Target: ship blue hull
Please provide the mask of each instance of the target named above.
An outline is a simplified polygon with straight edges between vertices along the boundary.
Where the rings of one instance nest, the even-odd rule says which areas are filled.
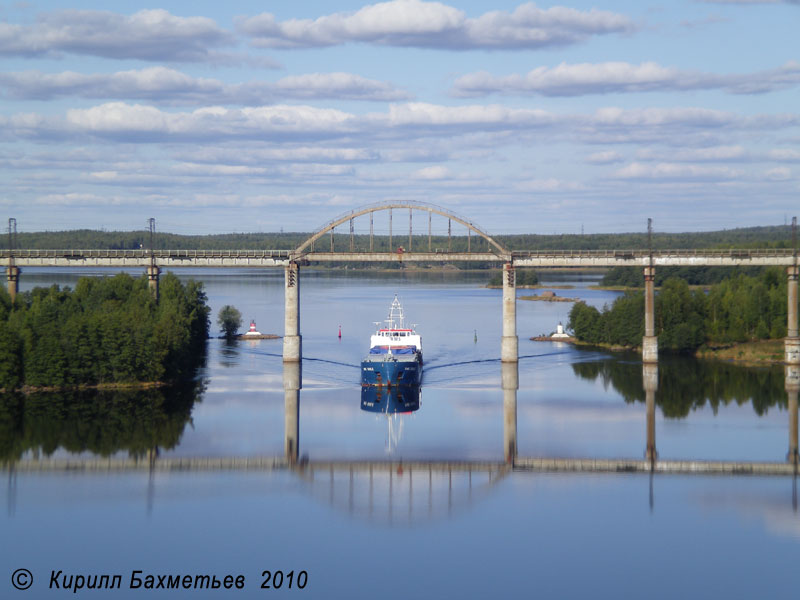
[[[421,361],[416,358],[409,360],[400,360],[383,356],[374,358],[370,357],[361,362],[361,377],[362,385],[371,386],[417,386],[421,383],[422,369]]]

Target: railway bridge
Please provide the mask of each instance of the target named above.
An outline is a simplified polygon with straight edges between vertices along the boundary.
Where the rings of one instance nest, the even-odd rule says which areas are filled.
[[[511,251],[472,221],[436,205],[418,202],[389,201],[351,210],[324,224],[295,249],[257,250],[160,250],[150,249],[128,250],[38,250],[17,248],[15,241],[16,220],[10,219],[8,248],[0,252],[0,261],[5,262],[9,295],[16,296],[22,271],[26,267],[99,267],[142,268],[146,270],[151,289],[157,298],[159,276],[163,268],[200,267],[225,267],[282,268],[285,272],[285,326],[283,342],[283,361],[298,362],[302,357],[299,301],[301,268],[312,263],[427,262],[493,262],[503,264],[501,361],[512,362],[518,361],[518,338],[516,330],[516,268],[527,267],[540,269],[633,266],[643,269],[645,284],[645,331],[642,353],[644,363],[656,363],[658,359],[654,312],[654,270],[663,266],[780,266],[786,269],[788,285],[788,315],[785,359],[787,364],[800,366],[800,338],[798,334],[798,264],[796,248],[786,249],[664,250],[644,249]],[[453,224],[462,231],[466,230],[467,248],[453,248]],[[369,234],[355,236],[355,223],[368,220]],[[349,234],[343,247],[341,234],[335,235],[336,228],[349,228]],[[375,236],[375,216],[384,218],[380,235]],[[433,218],[437,220],[437,236],[433,235]],[[446,220],[446,236],[438,233]]]

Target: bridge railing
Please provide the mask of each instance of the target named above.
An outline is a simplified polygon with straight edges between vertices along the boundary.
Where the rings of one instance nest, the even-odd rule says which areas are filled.
[[[653,257],[672,257],[681,258],[685,257],[754,258],[789,257],[793,255],[793,249],[779,249],[661,249],[652,251]],[[613,250],[564,250],[512,251],[512,257],[517,258],[603,258],[630,259],[645,258],[650,256],[650,251],[645,249],[615,249]]]
[[[150,250],[138,249],[127,250],[119,249],[91,250],[67,249],[15,249],[12,254],[16,258],[62,258],[79,260],[87,258],[100,258],[139,259],[149,258],[151,254]],[[180,259],[227,258],[252,258],[259,259],[264,258],[287,259],[290,254],[291,250],[156,250],[151,253],[156,258]],[[9,249],[0,250],[0,258],[9,258]]]
[[[58,258],[79,260],[86,259],[148,259],[151,255],[150,250],[140,249],[14,249],[13,256],[20,259],[47,259]],[[187,260],[200,259],[291,259],[294,250],[190,250],[156,250],[151,254],[157,259]],[[689,257],[708,258],[784,258],[793,256],[793,250],[785,248],[777,249],[665,249],[653,250],[652,254],[656,258],[685,258]],[[638,259],[649,257],[651,251],[644,249],[615,249],[611,250],[512,250],[512,258],[581,259],[579,258]],[[463,254],[463,251],[451,252],[437,247],[432,253],[439,254]],[[9,258],[10,254],[8,249],[0,249],[0,260]],[[371,254],[367,251],[345,251],[338,254]]]

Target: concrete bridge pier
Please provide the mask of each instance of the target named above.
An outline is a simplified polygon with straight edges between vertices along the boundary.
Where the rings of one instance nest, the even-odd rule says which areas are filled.
[[[302,357],[302,341],[300,333],[299,281],[299,268],[297,264],[292,262],[285,269],[285,330],[283,342],[283,362],[290,362],[300,361]]]
[[[643,366],[643,385],[646,395],[646,442],[645,459],[651,463],[651,467],[656,461],[658,454],[656,450],[655,412],[655,397],[658,386],[658,364],[646,363]]]
[[[6,268],[7,278],[8,292],[13,303],[19,291],[19,277],[22,272],[20,268],[13,265],[11,265]]]
[[[505,263],[503,267],[503,272],[502,279],[503,283],[502,294],[502,324],[501,357],[501,362],[512,362],[516,363],[518,360],[518,337],[516,331],[516,292],[515,269],[512,263]]]
[[[154,299],[158,302],[159,298],[159,278],[161,270],[158,266],[154,265],[147,266],[148,285],[151,293]]]
[[[800,337],[798,337],[798,266],[792,266],[787,268],[788,282],[787,280],[788,299],[787,337],[785,339],[785,361],[787,364],[800,365]]]
[[[291,466],[297,463],[299,451],[299,397],[302,384],[301,361],[294,362],[284,362],[283,380],[285,395],[285,458]]]
[[[650,266],[644,268],[645,292],[645,331],[642,343],[642,358],[644,363],[657,363],[658,359],[658,348],[657,337],[655,334],[654,284],[655,268]]]
[[[785,368],[785,389],[787,393],[789,421],[789,450],[787,454],[787,460],[794,465],[800,464],[800,456],[798,452],[798,393],[800,390],[800,367],[793,365],[787,365]]]
[[[513,465],[517,455],[517,401],[518,379],[518,362],[506,362],[501,364],[501,386],[503,390],[503,409],[504,419],[503,424],[504,452],[504,456],[506,463]]]

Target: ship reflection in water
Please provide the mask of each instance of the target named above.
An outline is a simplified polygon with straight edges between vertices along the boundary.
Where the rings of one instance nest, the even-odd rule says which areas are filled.
[[[395,450],[402,436],[405,416],[420,409],[421,386],[394,386],[390,387],[376,386],[361,386],[361,410],[369,412],[386,414],[388,428],[386,446],[386,451],[390,454]]]

